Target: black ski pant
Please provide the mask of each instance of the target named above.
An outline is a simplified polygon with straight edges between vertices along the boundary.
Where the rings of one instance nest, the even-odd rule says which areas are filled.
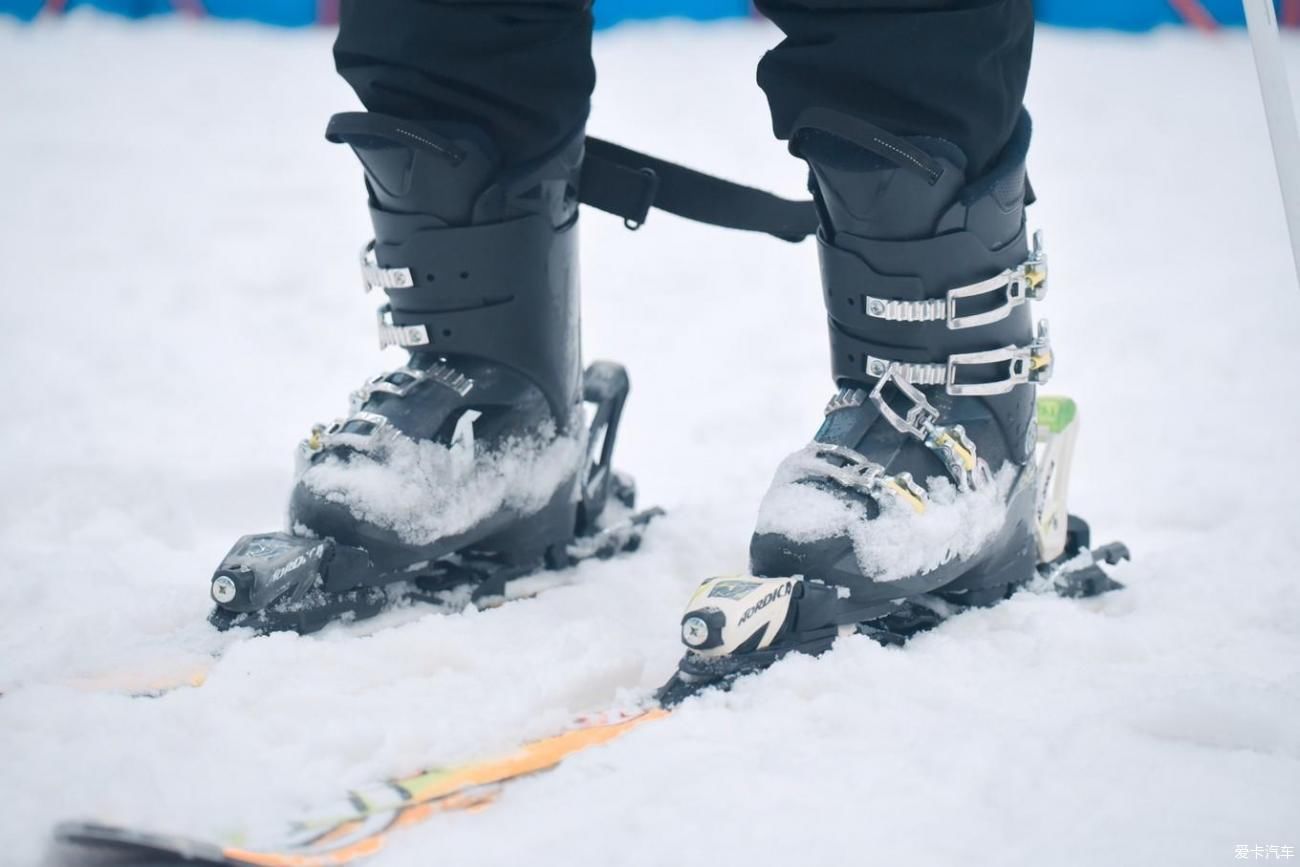
[[[808,107],[829,108],[867,120],[895,134],[940,136],[960,146],[970,161],[968,176],[974,177],[993,160],[1009,138],[1022,104],[1030,61],[1033,30],[1032,0],[757,0],[758,9],[784,31],[785,38],[758,63],[758,82],[768,97],[776,137],[788,140],[794,120]],[[335,52],[336,66],[369,110],[427,122],[469,122],[487,131],[509,164],[522,162],[548,152],[584,124],[596,75],[591,57],[591,0],[343,0]]]

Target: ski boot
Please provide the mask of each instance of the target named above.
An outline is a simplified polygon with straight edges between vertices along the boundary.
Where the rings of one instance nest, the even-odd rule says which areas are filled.
[[[1073,558],[1082,570],[1087,528],[1076,520],[1073,536],[1065,513],[1047,516],[1052,533],[1035,533],[1046,504],[1039,484],[1056,478],[1064,445],[1074,443],[1071,423],[1053,435],[1052,468],[1040,473],[1034,461],[1039,429],[1035,387],[1049,377],[1053,361],[1045,321],[1034,331],[1028,303],[1047,291],[1046,259],[1037,234],[1030,248],[1023,215],[1028,192],[1023,165],[1031,128],[1025,114],[995,167],[968,183],[963,152],[944,140],[902,139],[849,118],[818,111],[819,122],[801,130],[792,146],[808,163],[822,225],[818,236],[834,376],[839,387],[811,444],[782,463],[760,509],[751,546],[751,576],[705,581],[682,621],[687,652],[666,697],[763,667],[787,651],[820,653],[841,633],[864,632],[894,644],[966,607],[991,604],[1038,578],[1076,586],[1061,576],[1059,565]],[[1101,553],[1109,559],[1127,554],[1117,547]],[[1093,574],[1093,589],[1109,588]]]
[[[432,128],[376,113],[346,113],[331,118],[326,138],[350,145],[364,167],[376,239],[362,251],[364,288],[388,295],[378,314],[380,346],[400,346],[410,352],[406,365],[368,380],[352,397],[349,417],[317,428],[300,447],[298,477],[290,500],[289,532],[242,537],[217,569],[211,584],[214,625],[310,631],[342,616],[368,617],[402,597],[435,601],[457,586],[472,585],[476,601],[501,597],[508,581],[544,567],[556,568],[635,546],[652,510],[608,527],[605,512],[611,498],[629,513],[635,496],[631,481],[613,472],[610,461],[629,381],[623,367],[606,361],[580,368],[576,187],[584,149],[581,133],[543,160],[515,171],[501,171],[488,141],[473,127]]]

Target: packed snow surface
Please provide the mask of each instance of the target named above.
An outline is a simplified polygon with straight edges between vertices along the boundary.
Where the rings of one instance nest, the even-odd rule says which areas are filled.
[[[827,471],[834,475],[836,469],[817,454],[817,446],[810,445],[791,454],[776,469],[772,485],[762,499],[755,523],[755,532],[777,534],[797,542],[809,542],[838,537],[849,539],[862,574],[882,582],[896,581],[933,570],[952,559],[972,557],[1005,524],[1007,496],[1017,475],[1008,463],[989,482],[962,493],[951,480],[936,476],[925,481],[926,505],[920,513],[906,500],[885,491],[868,497],[827,481]],[[867,500],[879,503],[879,513],[874,520],[868,518]]]
[[[7,408],[0,423],[0,800],[0,863],[35,864],[55,820],[82,816],[204,836],[273,834],[283,819],[370,780],[489,753],[563,727],[575,714],[643,697],[674,669],[681,607],[702,577],[742,571],[756,510],[777,464],[816,430],[828,388],[825,324],[814,248],[698,226],[658,213],[636,234],[598,212],[583,217],[585,353],[626,362],[634,383],[616,456],[647,502],[668,508],[636,557],[582,565],[540,598],[449,616],[396,611],[370,627],[242,640],[229,648],[204,686],[150,700],[86,689],[87,680],[196,662],[231,640],[204,624],[210,571],[238,535],[281,527],[296,442],[364,376],[402,361],[373,349],[373,303],[356,291],[355,251],[369,237],[361,173],[350,153],[321,139],[327,116],[357,103],[331,70],[330,34],[168,20],[139,25],[81,15],[28,28],[0,21],[0,292],[0,358]],[[1225,865],[1240,846],[1300,846],[1300,465],[1293,453],[1299,423],[1300,305],[1245,34],[1118,36],[1043,31],[1028,101],[1038,128],[1030,163],[1055,286],[1038,314],[1051,316],[1059,366],[1052,390],[1074,396],[1083,416],[1071,498],[1103,542],[1120,537],[1134,549],[1124,592],[1081,603],[1025,593],[996,608],[964,614],[899,651],[848,638],[822,659],[796,658],[514,788],[489,811],[442,818],[395,837],[375,865],[1119,865]],[[624,27],[599,36],[593,133],[798,196],[802,170],[773,139],[751,64],[779,37],[770,26],[741,23]],[[1287,37],[1285,54],[1300,77],[1300,41]]]

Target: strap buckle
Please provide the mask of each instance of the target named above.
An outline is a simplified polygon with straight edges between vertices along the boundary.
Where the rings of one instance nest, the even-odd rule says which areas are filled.
[[[955,396],[988,396],[1008,393],[1017,386],[1029,383],[1043,383],[1050,379],[1053,367],[1053,356],[1050,345],[1047,321],[1041,320],[1037,335],[1029,346],[1007,346],[992,350],[953,354],[948,358],[944,382],[948,394]],[[960,367],[974,366],[1006,363],[1008,367],[1007,377],[989,382],[963,383],[958,381]]]
[[[938,457],[961,491],[967,491],[987,483],[991,478],[991,472],[986,461],[977,457],[976,448],[961,425],[943,426],[938,423],[940,414],[919,389],[896,374],[902,367],[893,363],[878,381],[870,394],[870,399],[882,416],[900,433],[909,434],[918,439]],[[891,386],[900,392],[910,403],[905,416],[894,410],[885,397],[885,389]]]
[[[378,265],[375,250],[376,240],[371,240],[362,249],[360,257],[363,285],[366,293],[378,289],[405,289],[414,287],[413,277],[409,268],[385,268]]]
[[[361,452],[371,452],[377,445],[401,435],[387,417],[376,413],[358,411],[343,419],[338,419],[327,426],[317,425],[313,426],[310,436],[300,444],[300,457],[308,461],[312,455],[335,445],[345,445]]]
[[[992,277],[975,283],[950,289],[942,299],[904,300],[865,296],[863,308],[868,316],[894,322],[932,322],[943,321],[949,330],[959,330],[987,325],[1006,319],[1016,307],[1030,300],[1040,300],[1047,295],[1047,258],[1042,245],[1042,231],[1037,229],[1034,233],[1032,249],[1025,261],[1013,269],[1007,269]],[[1002,291],[1003,302],[986,311],[961,316],[958,303]]]
[[[463,398],[474,388],[475,380],[441,361],[431,363],[426,367],[418,368],[407,365],[374,376],[351,394],[350,399],[353,412],[358,411],[376,393],[391,395],[395,398],[402,399],[423,382],[429,381],[449,389]]]
[[[927,440],[936,427],[940,414],[920,390],[897,374],[902,369],[898,363],[889,366],[870,393],[870,399],[882,416],[899,432],[911,435],[923,441]],[[883,395],[886,386],[892,386],[904,395],[910,403],[905,416],[893,409]]]
[[[1033,245],[1029,257],[1015,269],[1008,269],[989,279],[949,290],[946,297],[946,323],[949,330],[958,330],[991,324],[1007,318],[1016,307],[1030,300],[1042,300],[1047,294],[1047,258],[1042,248],[1042,231],[1036,230],[1033,236]],[[1001,304],[984,312],[963,316],[958,313],[958,301],[995,293],[1004,290],[1004,298]]]
[[[429,345],[428,328],[424,324],[405,325],[397,325],[393,323],[391,305],[385,304],[379,307],[377,312],[379,345],[380,350],[393,346],[408,348]]]
[[[424,372],[405,365],[394,370],[376,375],[350,394],[350,406],[354,413],[360,411],[362,406],[376,393],[384,393],[399,399],[403,398],[425,378]]]
[[[882,493],[897,497],[919,513],[925,512],[928,500],[925,490],[917,484],[909,473],[902,473],[892,476],[887,474],[884,467],[850,448],[833,444],[815,443],[810,447],[817,462],[819,474],[847,488],[860,490],[879,501]]]
[[[879,379],[889,375],[901,382],[919,386],[944,386],[947,393],[954,396],[986,396],[1004,394],[1023,384],[1049,381],[1053,368],[1053,358],[1046,319],[1039,322],[1037,337],[1027,346],[1010,345],[990,350],[953,354],[944,362],[901,362],[867,354],[864,370],[868,376]],[[960,371],[962,367],[1007,364],[1008,374],[1000,379],[983,382],[960,382]]]

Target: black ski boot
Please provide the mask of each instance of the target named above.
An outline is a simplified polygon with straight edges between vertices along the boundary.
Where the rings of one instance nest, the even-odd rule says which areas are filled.
[[[1035,383],[1046,380],[1052,365],[1044,324],[1035,336],[1027,302],[1044,294],[1047,266],[1037,243],[1029,250],[1024,215],[1029,120],[1025,115],[999,162],[984,177],[968,183],[963,153],[944,140],[899,140],[878,131],[804,129],[796,144],[808,164],[823,220],[819,240],[825,301],[828,309],[833,372],[839,388],[811,445],[784,461],[761,507],[751,549],[751,568],[757,576],[806,575],[850,589],[856,601],[882,603],[940,590],[965,600],[1000,598],[1033,576],[1038,559],[1034,536]]]
[[[840,635],[860,631],[896,644],[963,608],[994,603],[1039,576],[1058,593],[1081,595],[1114,587],[1094,560],[1128,556],[1120,545],[1089,554],[1086,524],[1066,522],[1064,480],[1074,433],[1074,403],[1055,398],[1040,459],[1051,466],[1040,475],[1036,470],[1036,384],[1047,379],[1053,364],[1044,322],[1035,332],[1027,303],[1046,292],[1046,262],[1036,235],[1030,248],[1023,214],[1029,194],[1023,165],[1031,130],[1025,114],[997,164],[980,178],[968,180],[963,152],[945,140],[900,139],[865,123],[819,111],[795,139],[794,150],[808,162],[822,226],[818,234],[834,376],[839,387],[811,444],[782,463],[760,510],[750,552],[752,576],[715,578],[702,584],[681,623],[688,652],[661,697],[669,703],[705,685],[762,667],[789,651],[821,653]],[[1087,571],[1088,583],[1067,577]]]
[[[378,114],[350,113],[332,117],[326,138],[350,145],[364,166],[376,239],[361,254],[365,287],[384,290],[388,300],[379,310],[379,344],[409,350],[407,364],[370,380],[352,396],[350,416],[327,427],[318,426],[300,448],[299,476],[290,502],[290,532],[243,537],[213,576],[214,624],[309,631],[343,614],[367,617],[400,596],[434,598],[453,587],[472,583],[479,598],[500,596],[507,581],[545,566],[555,568],[636,544],[646,514],[600,533],[600,520],[610,493],[631,508],[632,484],[611,472],[610,459],[629,379],[620,365],[599,361],[584,373],[580,364],[577,240],[577,186],[583,153],[581,133],[546,159],[516,171],[501,172],[482,133],[467,127],[430,128]],[[593,418],[585,418],[584,401],[593,405]]]

